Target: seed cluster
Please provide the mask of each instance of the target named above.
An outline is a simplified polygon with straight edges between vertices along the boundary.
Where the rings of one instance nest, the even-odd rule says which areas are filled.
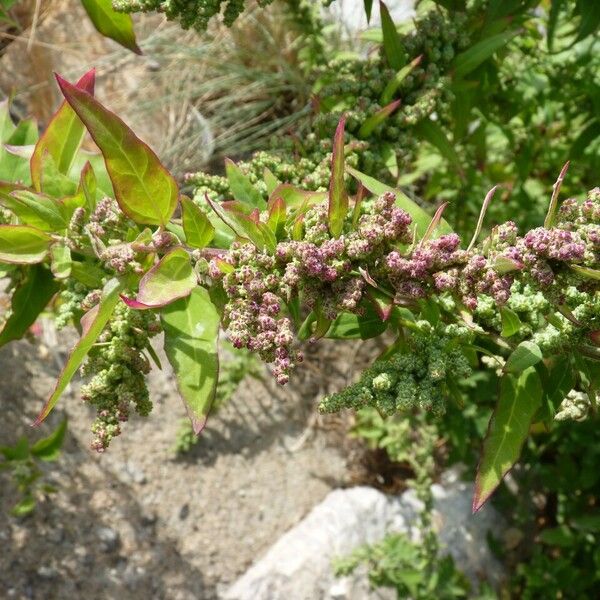
[[[408,412],[416,408],[431,412],[438,417],[445,412],[446,380],[450,378],[457,380],[470,376],[471,368],[463,353],[456,347],[453,340],[433,330],[427,321],[420,324],[423,332],[411,335],[407,348],[388,359],[376,362],[362,373],[359,381],[340,392],[325,397],[320,403],[319,410],[325,413],[333,413],[345,408],[358,410],[367,407],[375,407],[384,417],[399,412]]]
[[[97,417],[92,426],[94,437],[91,447],[99,452],[105,451],[113,438],[121,434],[121,423],[128,421],[132,405],[140,416],[147,416],[152,408],[144,377],[150,371],[150,363],[142,352],[149,345],[149,338],[160,332],[160,325],[156,316],[151,311],[132,311],[123,304],[119,304],[105,329],[90,352],[81,370],[83,376],[92,378],[81,390],[81,397],[83,401],[95,407],[97,411]]]

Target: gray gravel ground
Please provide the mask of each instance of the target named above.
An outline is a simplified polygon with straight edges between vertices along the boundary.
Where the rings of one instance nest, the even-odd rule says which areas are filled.
[[[19,520],[7,514],[16,497],[8,475],[0,471],[0,598],[68,599],[212,599],[331,490],[345,483],[348,476],[339,440],[327,421],[315,423],[315,404],[324,390],[322,381],[333,386],[342,385],[355,357],[351,346],[324,344],[291,386],[283,390],[254,380],[245,381],[233,401],[214,417],[189,456],[175,460],[171,449],[184,412],[168,369],[151,375],[151,394],[156,406],[150,418],[133,420],[104,456],[89,450],[92,411],[79,401],[75,384],[39,432],[28,426],[53,384],[68,345],[62,334],[57,341],[47,335],[44,343],[19,342],[0,350],[0,404],[3,423],[0,433],[0,445],[12,443],[23,433],[37,440],[66,414],[71,422],[61,461],[47,465],[47,478],[60,489],[49,501],[41,502],[33,516]]]

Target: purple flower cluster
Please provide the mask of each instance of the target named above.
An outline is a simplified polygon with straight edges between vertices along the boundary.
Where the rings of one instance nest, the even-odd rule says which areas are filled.
[[[274,363],[275,376],[281,384],[287,382],[290,371],[301,358],[301,354],[293,349],[294,338],[291,321],[282,315],[282,304],[299,294],[304,307],[320,310],[325,319],[334,319],[342,312],[361,314],[369,285],[377,285],[392,291],[397,304],[442,293],[450,293],[470,310],[476,310],[479,296],[489,296],[500,307],[510,299],[512,286],[517,280],[546,292],[565,271],[572,279],[572,271],[564,269],[573,263],[597,268],[600,248],[600,191],[593,190],[583,205],[567,199],[558,214],[558,224],[551,228],[536,228],[519,237],[516,225],[511,221],[495,227],[489,237],[473,250],[462,250],[459,235],[449,234],[411,245],[411,217],[395,205],[395,196],[389,193],[362,207],[362,215],[351,225],[348,218],[343,235],[333,239],[328,231],[327,202],[312,207],[304,214],[304,239],[279,242],[273,255],[259,249],[250,243],[235,243],[229,252],[211,262],[208,274],[221,280],[228,298],[225,313],[229,336],[234,345],[258,352],[265,361]]]
[[[258,250],[251,244],[234,243],[224,259],[213,259],[209,267],[209,273],[214,278],[222,278],[224,289],[229,299],[224,314],[229,338],[236,348],[245,348],[257,352],[264,361],[274,363],[273,372],[278,382],[283,385],[288,381],[290,372],[298,362],[302,362],[302,354],[292,348],[294,337],[289,318],[280,316],[282,299],[288,298],[290,288],[283,280],[282,274],[277,268],[275,257]],[[218,260],[224,260],[235,269],[224,276],[219,267]]]

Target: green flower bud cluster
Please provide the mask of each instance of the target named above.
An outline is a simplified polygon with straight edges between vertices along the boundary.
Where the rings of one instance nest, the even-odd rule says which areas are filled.
[[[62,329],[73,322],[77,322],[83,313],[82,304],[88,294],[89,290],[86,286],[74,279],[67,279],[65,286],[60,292],[58,296],[58,306],[56,312],[55,323],[58,330]]]
[[[311,133],[302,141],[301,158],[294,160],[294,144],[292,140],[282,141],[282,147],[272,152],[262,151],[255,153],[251,159],[238,165],[257,190],[267,199],[269,194],[264,179],[265,169],[269,170],[280,183],[287,183],[311,191],[323,191],[328,189],[331,172],[331,155],[332,145],[329,139],[319,140],[316,134]],[[200,204],[204,204],[205,193],[213,200],[230,200],[232,196],[229,183],[226,177],[199,172],[187,175],[187,181],[195,185],[195,197]],[[358,169],[370,158],[371,153],[368,142],[354,142],[347,149],[346,164]],[[351,178],[347,177],[347,185],[351,185]]]
[[[82,386],[81,393],[82,400],[97,408],[97,417],[91,428],[94,438],[91,447],[101,453],[107,448],[113,438],[121,433],[121,424],[129,419],[132,404],[139,416],[147,416],[152,408],[144,376],[150,371],[150,363],[142,351],[149,346],[149,338],[160,332],[160,326],[156,315],[149,311],[135,311],[128,308],[123,304],[118,304],[109,322],[89,354],[81,370],[83,377],[91,377],[90,382]]]
[[[423,59],[400,84],[394,95],[394,99],[401,99],[401,105],[368,135],[359,134],[364,122],[383,108],[381,97],[386,87],[396,74],[383,56],[335,59],[313,70],[309,77],[315,82],[317,113],[309,124],[309,134],[298,136],[277,138],[272,141],[272,152],[257,152],[251,160],[239,165],[266,198],[266,187],[263,181],[265,168],[269,169],[280,182],[300,186],[305,190],[318,191],[327,189],[329,184],[331,153],[331,134],[343,114],[346,118],[346,163],[383,181],[392,182],[394,169],[408,165],[413,158],[418,141],[411,129],[415,124],[434,113],[441,115],[447,112],[445,108],[452,99],[448,81],[444,76],[454,55],[468,44],[469,40],[464,32],[468,17],[461,13],[449,17],[437,12],[430,12],[415,23],[415,31],[402,37],[402,42],[410,59],[422,55]],[[197,186],[196,195],[201,199],[207,192],[212,199],[230,199],[231,194],[227,179],[202,173],[188,174],[188,180]]]
[[[319,410],[324,413],[331,413],[347,408],[358,410],[368,406],[376,408],[382,415],[391,415],[397,412],[407,412],[416,409],[428,411],[439,417],[445,412],[446,383],[448,378],[459,379],[467,377],[471,374],[471,367],[461,350],[448,338],[430,328],[429,332],[423,327],[424,332],[413,334],[408,341],[408,346],[405,351],[395,354],[389,359],[377,361],[363,372],[359,381],[342,391],[326,397],[320,403]]]
[[[246,0],[113,0],[113,6],[117,11],[129,13],[138,12],[163,12],[169,20],[178,20],[184,29],[194,28],[198,31],[206,31],[210,19],[222,13],[223,15],[223,22],[230,27],[246,8]],[[274,0],[256,0],[259,6],[264,7],[271,4]]]

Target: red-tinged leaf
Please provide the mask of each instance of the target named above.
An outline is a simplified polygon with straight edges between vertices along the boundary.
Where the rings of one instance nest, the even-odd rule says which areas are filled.
[[[204,248],[210,243],[214,236],[215,230],[208,217],[193,201],[183,195],[180,200],[182,211],[182,224],[186,239],[188,245],[195,248]]]
[[[102,297],[99,303],[82,317],[81,321],[82,335],[71,352],[57,382],[54,390],[48,399],[33,425],[37,426],[44,420],[54,407],[60,397],[108,322],[113,313],[115,307],[119,300],[119,294],[121,286],[117,279],[111,279],[105,285],[102,293]]]
[[[58,290],[59,286],[48,269],[41,265],[36,265],[27,270],[26,278],[18,286],[11,297],[11,312],[0,334],[0,346],[23,337],[27,331],[47,305]]]
[[[52,239],[48,234],[38,229],[25,225],[0,225],[0,261],[9,263],[22,264],[32,264],[41,262],[46,258]]]
[[[278,239],[283,233],[283,229],[285,225],[286,217],[286,205],[282,197],[269,201],[267,224]]]
[[[357,193],[355,198],[352,216],[352,222],[353,228],[357,227],[361,214],[361,206],[364,198],[366,194],[366,189],[363,184],[359,180]]]
[[[373,279],[369,273],[368,270],[362,267],[359,267],[358,270],[361,275],[365,281],[375,288],[378,288],[378,285]]]
[[[148,271],[140,281],[138,294],[135,301],[122,296],[123,301],[131,308],[144,309],[162,307],[181,298],[187,297],[198,284],[197,278],[192,267],[189,254],[183,248],[175,248],[168,253],[153,267]]]
[[[561,187],[570,164],[568,160],[562,168],[558,178],[554,185],[550,203],[544,223],[544,228],[551,228],[554,223],[556,214],[558,210],[558,199]]]
[[[399,99],[388,104],[366,119],[361,126],[358,133],[358,138],[364,139],[370,136],[376,128],[386,120],[401,104],[401,100]]]
[[[205,195],[205,199],[216,215],[220,218],[222,222],[230,228],[237,236],[242,238],[246,237],[243,232],[243,230],[236,221],[231,214],[231,213],[224,209],[222,204],[217,201],[213,201],[206,193]]]
[[[474,234],[470,243],[466,251],[471,251],[474,246],[481,231],[486,213],[496,191],[498,187],[497,185],[491,188],[486,195],[480,213]]]
[[[506,374],[502,377],[498,402],[491,419],[477,473],[473,503],[473,512],[478,511],[490,497],[507,473],[518,460],[524,442],[527,438],[532,421],[542,402],[542,385],[536,369],[531,367],[521,373],[518,378],[512,375]]]
[[[347,215],[349,202],[344,180],[345,163],[344,150],[344,140],[345,118],[342,117],[337,127],[333,142],[332,163],[332,169],[329,190],[329,205],[328,210],[329,230],[333,237],[339,237],[342,232],[345,219]]]
[[[420,55],[414,59],[407,65],[401,68],[393,78],[389,81],[381,95],[380,102],[384,106],[388,104],[392,101],[395,94],[398,89],[407,76],[419,65],[424,55]]]
[[[371,288],[367,291],[367,296],[371,302],[377,314],[384,323],[390,318],[394,305],[393,299],[379,290]]]
[[[215,397],[219,366],[218,351],[218,340],[220,324],[220,314],[210,298],[208,290],[197,286],[187,298],[178,300],[164,308],[161,313],[161,321],[165,335],[164,342],[165,352],[174,372],[180,394],[183,399],[195,433],[199,434],[204,426]]]
[[[87,160],[81,172],[78,193],[82,193],[85,197],[88,214],[90,214],[95,210],[96,204],[97,183],[95,173],[91,163]]]
[[[442,215],[449,203],[445,202],[437,208],[436,212],[432,218],[426,231],[421,240],[421,244],[429,240],[437,229],[442,219]]]
[[[133,22],[130,15],[113,10],[112,0],[81,0],[82,4],[94,26],[100,34],[113,40],[127,49],[141,56],[142,52],[137,44],[133,27]]]
[[[254,209],[248,216],[251,221],[257,225],[260,221],[260,212],[258,209]]]
[[[59,172],[66,175],[69,171],[85,134],[85,126],[65,99],[48,124],[46,129],[39,139],[30,160],[30,166],[32,185],[36,191],[42,191],[43,160],[46,153],[51,156]],[[91,95],[94,95],[95,75],[95,69],[92,69],[82,76],[75,85],[79,89],[83,90]]]
[[[524,268],[524,264],[514,259],[508,257],[502,256],[497,256],[494,260],[493,268],[496,272],[500,274],[505,274],[517,270],[521,270]]]
[[[399,35],[388,9],[384,2],[381,0],[379,1],[383,38],[383,45],[385,54],[390,67],[394,69],[400,69],[406,61],[406,54]]]
[[[304,227],[304,214],[300,214],[294,221],[292,232],[292,239],[295,241],[300,241],[302,238]]]
[[[152,150],[133,133],[123,121],[99,103],[94,97],[70,84],[57,75],[57,80],[64,96],[83,122],[102,153],[113,185],[116,199],[124,213],[138,223],[153,225],[166,225],[176,209],[179,195],[177,184]]]

